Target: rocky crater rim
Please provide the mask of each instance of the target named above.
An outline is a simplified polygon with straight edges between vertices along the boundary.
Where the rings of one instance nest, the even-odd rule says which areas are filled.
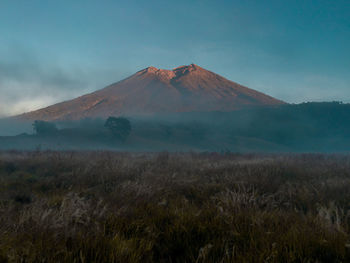
[[[157,75],[162,78],[172,79],[178,77],[179,77],[193,71],[199,70],[202,68],[195,64],[191,64],[189,65],[185,65],[177,67],[171,70],[163,69],[159,69],[155,67],[151,66],[140,71],[138,72],[142,74],[147,73],[152,73]]]

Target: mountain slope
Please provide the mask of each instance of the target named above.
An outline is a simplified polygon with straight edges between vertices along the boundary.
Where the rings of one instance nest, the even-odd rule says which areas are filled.
[[[45,120],[75,120],[90,117],[106,117],[114,115],[119,115],[185,112],[230,111],[250,106],[280,105],[285,103],[281,101],[259,92],[240,85],[202,68],[196,65],[192,65],[179,67],[172,70],[166,70],[149,67],[136,73],[128,78],[102,89],[66,102],[59,103],[39,110],[23,114],[18,117],[32,120],[36,119]]]

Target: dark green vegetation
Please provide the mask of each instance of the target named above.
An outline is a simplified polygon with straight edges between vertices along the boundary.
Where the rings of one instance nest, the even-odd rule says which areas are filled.
[[[42,121],[35,120],[33,124],[33,129],[36,134],[43,136],[53,135],[58,132],[58,130],[55,124],[53,123]]]
[[[123,142],[127,139],[130,134],[131,130],[131,125],[129,120],[125,118],[121,117],[109,117],[106,121],[104,127],[108,128],[111,131],[112,135],[121,141],[123,141]]]
[[[4,152],[0,153],[0,262],[350,262],[350,155],[252,155],[197,153],[162,153],[158,154],[95,152]]]
[[[347,152],[350,148],[350,104],[334,103],[306,103],[302,104],[239,110],[240,111],[226,112],[187,113],[170,114],[144,117],[113,118],[108,121],[104,119],[87,119],[79,121],[56,122],[57,130],[53,129],[48,133],[38,133],[34,135],[23,134],[19,136],[5,137],[0,137],[0,149],[34,149],[38,147],[42,149],[73,150],[81,149],[86,150],[106,149],[128,151],[186,151],[190,150],[199,151],[267,152]],[[0,129],[5,125],[0,125]]]

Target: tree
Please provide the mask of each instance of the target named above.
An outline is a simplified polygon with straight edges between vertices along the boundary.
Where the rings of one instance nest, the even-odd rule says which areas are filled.
[[[129,135],[131,131],[131,125],[129,120],[123,117],[109,117],[106,121],[104,126],[110,130],[112,132],[113,136],[117,138],[122,141],[125,141]]]
[[[34,132],[39,135],[48,135],[56,133],[58,129],[54,123],[39,120],[35,120],[37,121],[34,121],[33,126]]]

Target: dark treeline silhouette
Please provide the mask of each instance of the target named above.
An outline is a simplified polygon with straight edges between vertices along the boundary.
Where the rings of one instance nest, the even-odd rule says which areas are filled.
[[[350,104],[344,104],[340,102],[332,102],[328,103],[306,103],[294,105],[287,105],[276,107],[270,107],[258,108],[229,112],[191,113],[164,116],[157,120],[150,118],[141,122],[136,130],[140,131],[140,135],[166,138],[174,140],[183,140],[187,143],[198,143],[206,146],[210,149],[217,150],[243,151],[247,150],[268,151],[347,151],[350,147]]]
[[[126,118],[122,117],[111,117],[107,119],[85,119],[78,121],[57,122],[53,124],[40,121],[33,123],[36,132],[35,139],[32,135],[12,137],[0,137],[0,147],[4,149],[12,148],[21,149],[22,144],[28,148],[34,148],[39,144],[46,148],[59,149],[86,149],[105,148],[119,150],[164,150],[235,151],[239,152],[254,151],[302,151],[317,152],[348,151],[350,147],[350,104],[344,104],[340,102],[308,103],[275,107],[256,108],[227,112],[178,113],[138,117],[134,116]]]

